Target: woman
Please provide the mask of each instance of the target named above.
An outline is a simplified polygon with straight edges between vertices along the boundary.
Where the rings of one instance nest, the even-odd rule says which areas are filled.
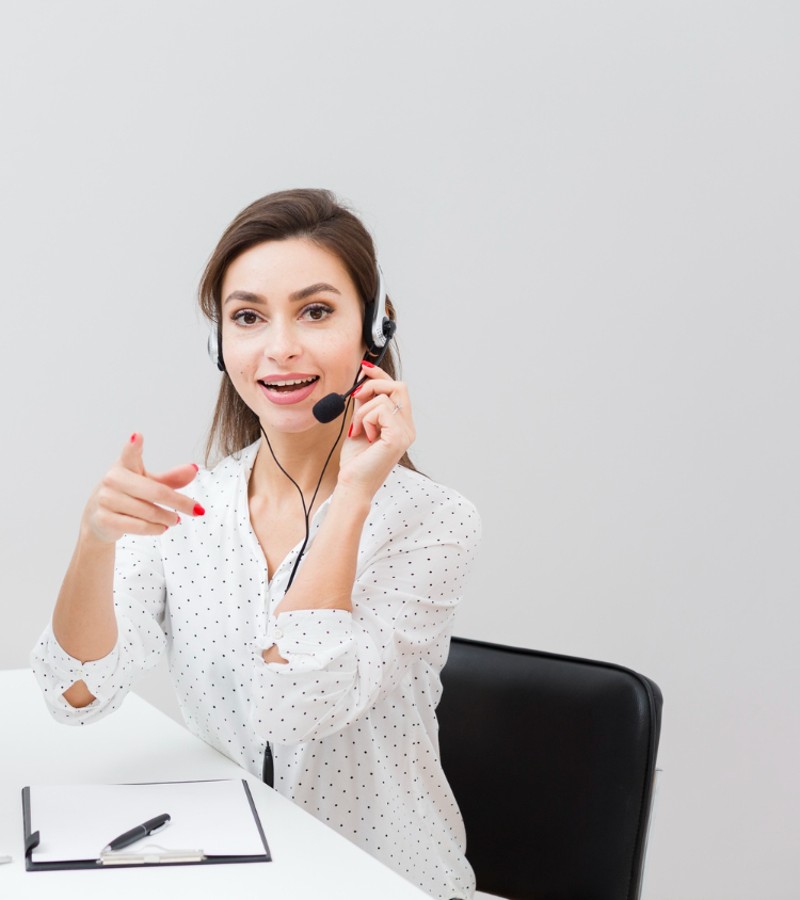
[[[86,504],[76,548],[49,627],[34,652],[34,668],[54,716],[64,722],[89,723],[119,706],[137,674],[153,665],[165,649],[181,707],[190,730],[255,774],[274,768],[274,787],[437,898],[470,897],[475,885],[465,856],[462,820],[439,763],[435,709],[455,611],[478,538],[479,519],[468,501],[416,472],[406,455],[415,433],[407,387],[396,379],[388,345],[395,315],[387,298],[387,322],[371,322],[383,300],[372,240],[359,220],[326,191],[298,190],[268,195],[244,210],[227,229],[209,262],[200,285],[200,307],[218,330],[210,345],[224,373],[209,442],[226,456],[209,471],[188,463],[157,476],[144,467],[142,436],[134,434]],[[330,422],[319,423],[312,408],[332,392],[346,399],[344,413]]]

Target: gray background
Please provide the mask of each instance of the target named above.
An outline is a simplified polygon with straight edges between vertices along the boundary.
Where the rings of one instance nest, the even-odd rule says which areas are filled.
[[[198,276],[221,230],[241,207],[269,190],[326,185],[354,204],[374,232],[401,322],[398,336],[419,427],[418,466],[475,500],[484,517],[485,544],[456,630],[463,635],[621,662],[655,678],[666,698],[660,765],[665,769],[654,828],[645,898],[790,898],[798,892],[798,565],[798,208],[800,6],[791,2],[424,3],[109,2],[6,2],[0,29],[3,326],[0,333],[5,422],[0,462],[4,474],[1,667],[20,667],[49,615],[88,493],[134,429],[144,433],[146,464],[155,470],[200,457],[217,381],[193,301]],[[162,670],[142,685],[145,695],[174,711]]]

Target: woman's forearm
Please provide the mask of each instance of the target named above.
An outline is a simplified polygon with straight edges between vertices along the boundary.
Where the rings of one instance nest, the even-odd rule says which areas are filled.
[[[326,515],[291,588],[277,607],[276,614],[293,610],[322,609],[340,609],[350,611],[352,607],[352,590],[355,579],[359,547],[363,526],[370,510],[370,499],[361,492],[338,485],[332,496]]]
[[[352,593],[356,575],[359,546],[363,527],[370,509],[370,499],[361,492],[339,485],[332,496],[325,518],[291,587],[276,609],[276,614],[295,610],[334,609],[352,611]],[[285,662],[274,645],[262,653],[265,662]]]
[[[96,540],[83,532],[79,539],[60,591],[53,615],[52,624],[54,636],[65,652],[82,662],[86,662],[103,658],[113,649],[117,639],[117,628],[113,602],[113,583],[115,544]],[[70,704],[77,707],[85,706],[94,699],[83,682],[79,681],[63,694]]]

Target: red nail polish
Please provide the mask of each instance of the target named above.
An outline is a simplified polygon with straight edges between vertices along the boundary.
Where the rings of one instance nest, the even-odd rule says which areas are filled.
[[[363,385],[359,385],[353,392],[352,390],[352,396],[353,396],[357,395],[360,391],[362,389]]]
[[[196,503],[193,509],[193,514],[196,516],[201,516],[205,514],[204,508],[198,503]]]
[[[179,515],[176,515],[176,520],[177,518],[176,524],[180,524],[181,523],[181,519]]]
[[[197,464],[193,463],[190,464],[194,467],[194,468],[196,472],[199,471],[199,467]]]
[[[348,437],[351,437],[352,435],[354,424],[355,423],[351,423],[351,424],[348,431]]]
[[[137,433],[133,433],[130,438],[130,442],[132,443],[135,442],[137,435]]]
[[[362,360],[362,366],[369,368],[373,368],[375,367],[373,363],[369,361],[365,360]]]

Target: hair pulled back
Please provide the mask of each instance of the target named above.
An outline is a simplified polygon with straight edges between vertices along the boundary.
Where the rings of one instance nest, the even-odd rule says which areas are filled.
[[[272,193],[257,200],[241,211],[228,226],[210,257],[200,281],[198,295],[200,308],[207,319],[221,328],[221,289],[228,267],[239,255],[259,243],[302,237],[335,254],[342,263],[353,281],[362,303],[362,312],[377,290],[377,264],[373,240],[361,221],[327,189],[295,189]],[[260,435],[258,416],[242,401],[226,372],[223,373],[206,449],[207,462],[215,449],[222,457],[237,452],[257,440]],[[381,366],[393,378],[397,378],[397,361],[392,346]],[[390,319],[395,320],[394,307],[387,296],[386,311]],[[415,469],[405,453],[399,464]]]

